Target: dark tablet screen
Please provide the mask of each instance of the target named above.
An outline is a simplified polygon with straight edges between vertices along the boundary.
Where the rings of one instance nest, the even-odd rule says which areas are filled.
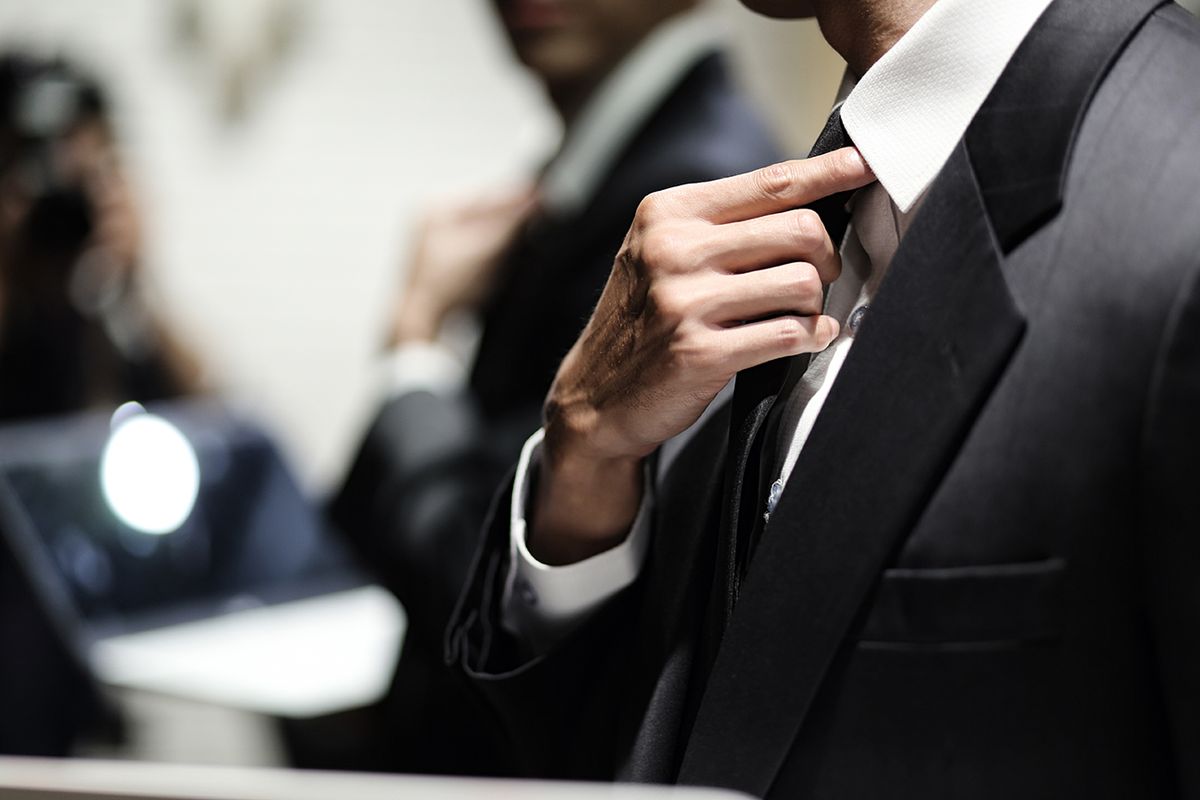
[[[194,455],[192,501],[164,526],[144,522],[178,491],[164,475],[172,470],[170,455],[151,448],[124,457],[135,462],[132,482],[114,488],[107,448],[119,427],[106,417],[90,417],[26,427],[12,438],[0,434],[3,476],[10,506],[4,528],[21,527],[25,547],[35,549],[34,559],[45,580],[59,581],[92,636],[150,628],[257,604],[281,601],[358,583],[344,551],[329,537],[316,510],[302,494],[270,440],[258,430],[215,408],[159,408],[153,416],[179,433]]]

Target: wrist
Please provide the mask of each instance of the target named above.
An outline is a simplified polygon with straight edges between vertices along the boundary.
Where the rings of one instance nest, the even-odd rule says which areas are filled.
[[[537,478],[535,501],[527,543],[531,554],[543,563],[558,566],[583,560],[615,547],[625,539],[641,502],[643,473],[641,458],[602,457],[557,441],[549,429],[543,446],[541,468]]]
[[[445,311],[436,303],[421,293],[409,291],[405,295],[398,308],[393,321],[390,345],[394,347],[406,344],[434,342],[438,337],[445,317]]]

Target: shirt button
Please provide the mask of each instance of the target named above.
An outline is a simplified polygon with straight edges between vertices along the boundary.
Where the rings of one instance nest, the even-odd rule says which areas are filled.
[[[869,309],[869,305],[862,305],[855,309],[850,315],[846,325],[848,333],[852,337],[856,336],[863,321]]]

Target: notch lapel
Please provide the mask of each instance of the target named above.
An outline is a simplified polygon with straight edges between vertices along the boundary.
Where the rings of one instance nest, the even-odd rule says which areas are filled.
[[[826,670],[864,598],[904,533],[908,531],[952,458],[1020,338],[1024,325],[1000,273],[1000,256],[961,144],[898,252],[851,354],[830,394],[756,553],[712,672],[683,763],[680,782],[720,785],[764,796],[803,719]]]
[[[974,119],[965,137],[995,233],[1006,254],[1056,214],[1063,203],[1066,171],[1078,128],[1095,92],[1124,46],[1154,9],[1167,4],[1166,0],[1059,0],[1051,5],[1015,54],[1005,72]]]
[[[1061,205],[1071,143],[1092,94],[1125,42],[1161,0],[1056,0],[1031,31],[932,188],[924,206],[897,253],[855,345],[830,394],[762,540],[722,643],[682,761],[679,782],[721,786],[765,796],[794,741],[828,668],[880,572],[902,544],[949,467],[1021,339],[1025,325],[1002,276],[1003,257],[1051,218]]]

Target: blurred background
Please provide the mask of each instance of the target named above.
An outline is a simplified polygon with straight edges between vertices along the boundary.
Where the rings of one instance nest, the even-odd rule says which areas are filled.
[[[426,660],[408,670],[395,656],[417,627],[405,591],[436,573],[421,558],[465,569],[470,543],[483,510],[471,507],[465,528],[439,528],[442,511],[466,509],[465,494],[421,494],[405,507],[370,517],[407,477],[372,449],[386,392],[383,353],[429,204],[528,181],[559,150],[563,125],[539,83],[518,64],[489,0],[0,0],[0,52],[71,61],[86,77],[51,70],[6,103],[0,175],[0,416],[7,420],[88,408],[92,414],[0,430],[0,736],[0,752],[82,753],[177,761],[374,767],[360,756],[389,737],[360,712],[388,694],[394,716],[413,716],[439,665],[444,606],[430,615]],[[804,155],[825,120],[844,69],[811,22],[767,22],[730,0],[710,0],[708,9],[725,39],[734,76],[787,155]],[[325,531],[329,515],[370,560],[382,529],[437,533],[379,557],[407,563],[409,574],[364,578]],[[506,257],[537,255],[553,219],[549,214],[510,225]],[[457,467],[484,505],[498,479],[469,453]],[[160,416],[125,402],[194,394],[220,401],[170,407]],[[531,426],[516,414],[518,439],[501,438],[500,474]],[[508,296],[528,300],[545,278],[534,268]],[[472,340],[471,319],[450,319],[450,342]],[[485,377],[472,387],[484,407],[494,394]],[[22,68],[0,62],[0,92]],[[617,208],[621,232],[640,193]],[[428,721],[414,715],[409,737],[426,737]],[[512,313],[541,336],[524,303]],[[23,389],[45,379],[47,396],[27,396]],[[190,624],[239,616],[238,626]],[[395,698],[402,678],[415,696]],[[170,606],[171,626],[153,616]]]
[[[0,753],[83,754],[172,761],[429,770],[468,768],[436,761],[444,745],[431,732],[431,718],[458,737],[443,704],[422,706],[439,667],[441,616],[429,616],[427,653],[414,652],[417,624],[404,591],[428,581],[442,562],[464,570],[484,506],[520,439],[504,443],[491,473],[478,469],[478,452],[461,462],[473,502],[419,493],[399,503],[399,517],[355,518],[379,504],[354,492],[390,491],[397,477],[362,473],[386,386],[382,358],[428,206],[531,180],[560,147],[563,123],[540,83],[518,64],[491,1],[476,0],[0,0],[0,57],[0,85],[5,117],[0,144],[0,419],[0,505]],[[707,10],[727,45],[731,70],[785,153],[805,153],[828,113],[843,67],[811,23],[767,23],[731,0],[715,0]],[[736,162],[700,145],[706,171],[649,175],[639,167],[605,220],[604,259],[582,276],[564,328],[545,341],[552,361],[573,338],[638,198],[659,185],[746,169],[776,157],[751,120],[730,125],[717,110],[695,119],[712,143],[748,135]],[[408,565],[407,577],[365,576],[327,530],[322,505],[350,473],[337,526],[359,540],[359,557]],[[426,568],[412,542],[374,559],[375,540],[384,530],[428,531],[433,566]],[[445,507],[471,509],[455,532],[409,519],[431,499]],[[471,318],[449,319],[449,344],[473,340]],[[395,762],[396,738],[429,751],[409,763]],[[183,396],[202,398],[146,410],[128,399],[151,403]],[[531,384],[524,413],[535,412],[544,387]],[[523,438],[533,425],[522,416],[509,426]],[[516,308],[518,328],[539,325]],[[749,116],[744,106],[701,105]],[[674,33],[676,49],[696,33]]]
[[[415,217],[428,200],[511,180],[533,171],[553,151],[561,131],[535,84],[515,63],[485,0],[114,0],[0,0],[0,48],[20,47],[69,56],[94,71],[110,88],[119,146],[142,205],[144,272],[156,304],[203,363],[208,382],[272,427],[307,489],[323,491],[336,482],[377,399],[376,357]],[[737,68],[785,144],[796,153],[805,153],[826,115],[840,79],[840,64],[810,23],[769,24],[727,0],[717,7],[733,43]]]

